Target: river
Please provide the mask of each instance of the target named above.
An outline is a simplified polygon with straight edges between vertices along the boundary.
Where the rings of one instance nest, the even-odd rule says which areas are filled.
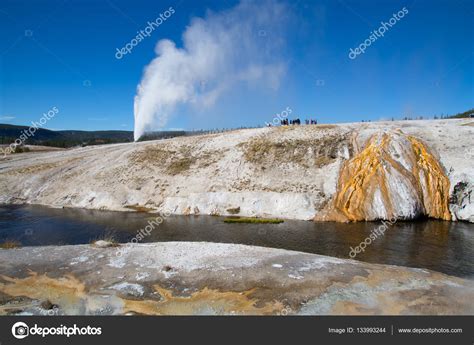
[[[152,230],[149,236],[145,236],[140,242],[191,241],[199,241],[243,244],[286,249],[349,259],[349,251],[367,238],[373,230],[380,226],[382,222],[338,223],[332,222],[318,223],[306,221],[287,220],[280,224],[226,224],[223,217],[203,216],[170,216]],[[23,246],[88,244],[97,239],[112,237],[118,242],[125,243],[136,237],[139,230],[155,219],[156,215],[136,212],[119,212],[77,209],[56,209],[32,205],[20,206],[0,206],[0,243],[9,240],[17,241]],[[373,241],[355,259],[361,261],[429,269],[460,277],[474,277],[474,224],[459,222],[450,222],[430,220],[422,220],[413,222],[399,222],[388,226],[384,234]]]

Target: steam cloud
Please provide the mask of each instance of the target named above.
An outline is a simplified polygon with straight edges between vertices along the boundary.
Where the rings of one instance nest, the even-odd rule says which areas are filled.
[[[244,0],[234,8],[218,13],[208,11],[205,18],[194,18],[182,35],[183,47],[177,47],[175,43],[167,39],[160,40],[154,49],[157,55],[145,69],[142,79],[138,87],[134,102],[134,114],[135,118],[134,139],[137,140],[147,131],[163,128],[178,105],[187,104],[203,108],[212,106],[224,92],[236,87],[246,86],[250,83],[276,89],[285,71],[285,65],[281,59],[284,39],[282,34],[288,14],[286,6],[274,1],[261,1],[257,4]]]

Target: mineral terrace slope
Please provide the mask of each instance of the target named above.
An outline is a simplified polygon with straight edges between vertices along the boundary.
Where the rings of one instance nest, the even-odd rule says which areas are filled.
[[[162,243],[131,245],[117,257],[118,247],[100,248],[88,245],[53,247],[34,247],[6,250],[0,248],[0,314],[73,315],[115,315],[132,314],[165,315],[235,314],[251,315],[324,314],[407,315],[474,314],[474,282],[426,270],[380,265],[276,249],[228,244],[181,242]]]
[[[449,195],[456,195],[456,203],[451,206],[452,218],[474,221],[474,201],[470,194],[474,183],[473,145],[474,141],[474,126],[465,125],[473,120],[412,121],[278,127],[240,130],[225,133],[157,141],[78,148],[64,151],[27,153],[12,155],[0,160],[0,203],[32,203],[60,207],[77,207],[127,211],[131,205],[180,214],[208,214],[277,217],[297,219],[312,219],[331,206],[335,196],[342,164],[362,150],[371,137],[376,133],[400,131],[425,143],[449,178]],[[374,203],[372,211],[363,212],[376,220],[382,213]],[[409,208],[404,203],[403,198],[399,207]]]
[[[337,191],[334,202],[328,205],[329,212],[326,218],[317,215],[317,219],[352,221],[384,219],[413,219],[424,216],[445,220],[451,220],[449,208],[449,191],[450,183],[444,168],[426,145],[419,140],[400,131],[391,131],[374,134],[361,150],[356,149],[355,156],[344,162],[340,172]]]

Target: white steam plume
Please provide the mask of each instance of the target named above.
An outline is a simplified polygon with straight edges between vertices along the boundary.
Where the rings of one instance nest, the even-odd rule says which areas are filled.
[[[264,86],[276,89],[285,71],[285,65],[279,58],[282,54],[282,34],[288,14],[285,6],[274,1],[260,1],[256,4],[244,0],[234,8],[218,13],[208,12],[204,18],[194,18],[183,34],[183,47],[179,49],[174,42],[164,39],[158,42],[155,49],[157,55],[146,68],[134,101],[134,114],[135,118],[134,137],[136,141],[147,131],[162,128],[178,104],[190,104],[200,107],[211,107],[223,92],[239,86],[243,82],[260,83]]]

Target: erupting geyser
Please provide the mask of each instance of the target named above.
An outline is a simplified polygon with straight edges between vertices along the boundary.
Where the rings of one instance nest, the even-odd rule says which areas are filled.
[[[278,58],[283,50],[281,31],[285,26],[289,11],[287,7],[274,1],[262,1],[257,4],[247,1],[243,1],[235,7],[229,10],[217,13],[208,12],[205,18],[194,18],[183,34],[183,47],[177,47],[173,41],[165,39],[158,41],[155,50],[157,55],[145,69],[143,77],[138,87],[134,102],[134,115],[135,119],[134,134],[135,142],[147,131],[159,129],[166,125],[169,117],[179,104],[189,104],[202,108],[213,105],[224,91],[246,86],[249,82],[262,84],[258,89],[266,87],[277,88],[286,67]],[[255,90],[251,94],[257,98]],[[271,33],[272,38],[266,35]]]

